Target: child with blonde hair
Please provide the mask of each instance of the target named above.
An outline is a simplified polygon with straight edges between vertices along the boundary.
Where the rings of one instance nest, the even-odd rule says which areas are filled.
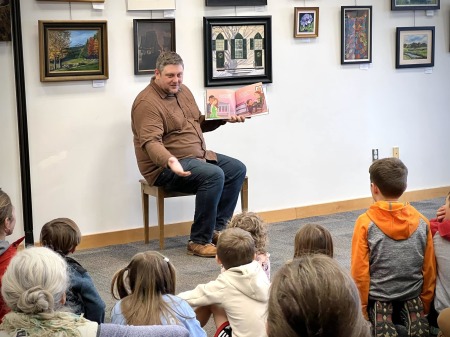
[[[86,269],[81,266],[77,261],[67,255],[74,253],[81,240],[81,233],[78,226],[73,220],[66,218],[57,218],[46,223],[41,230],[40,237],[41,245],[49,248],[61,255],[65,260],[68,266],[70,283],[67,293],[66,306],[70,308],[75,314],[84,314],[84,317],[99,324],[104,322],[105,312],[105,304],[98,292],[92,279]]]
[[[270,281],[270,254],[268,253],[266,248],[268,243],[268,234],[267,225],[261,218],[257,213],[251,212],[243,212],[234,216],[227,224],[227,228],[240,228],[250,233],[254,240],[256,252],[256,261],[258,261]]]
[[[310,254],[319,253],[327,255],[333,258],[334,253],[333,246],[333,242],[331,234],[326,228],[318,224],[306,224],[297,231],[295,238],[294,245],[294,258],[301,256],[305,254]]]
[[[201,327],[193,310],[187,302],[175,295],[176,277],[175,268],[168,258],[155,251],[147,251],[134,255],[128,266],[117,271],[113,277],[111,285],[111,292],[114,298],[119,300],[114,306],[111,313],[111,323],[123,325],[183,325],[189,332],[191,337],[206,337],[206,333]]]

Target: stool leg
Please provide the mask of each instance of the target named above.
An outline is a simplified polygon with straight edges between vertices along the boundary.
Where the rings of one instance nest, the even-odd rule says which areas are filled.
[[[248,210],[248,177],[245,177],[243,184],[241,188],[241,204],[242,212],[247,212]]]
[[[159,240],[160,250],[164,250],[164,193],[160,190],[157,195],[157,215],[158,219],[159,235]]]
[[[144,188],[145,187],[141,186],[141,190],[142,208],[143,215],[144,231],[144,240],[145,244],[149,244],[149,213],[148,215],[149,209],[149,202],[148,195],[144,192]]]

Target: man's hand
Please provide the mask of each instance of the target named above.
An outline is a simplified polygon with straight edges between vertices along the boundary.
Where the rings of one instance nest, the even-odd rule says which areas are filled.
[[[171,170],[177,175],[183,177],[189,176],[192,173],[189,171],[184,171],[184,170],[182,166],[176,157],[170,157],[168,161],[168,165]]]
[[[245,122],[245,119],[247,119],[243,116],[231,115],[229,119],[228,118],[227,122],[232,123],[240,123]]]
[[[445,217],[446,216],[446,212],[445,205],[441,206],[437,211],[436,216],[438,220],[438,221],[442,221]]]

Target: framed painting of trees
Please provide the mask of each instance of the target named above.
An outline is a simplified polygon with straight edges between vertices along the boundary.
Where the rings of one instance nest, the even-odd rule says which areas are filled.
[[[107,21],[45,21],[39,20],[40,78],[41,82],[69,81],[82,80],[101,80],[108,79],[108,58],[107,25]]]
[[[204,78],[206,87],[215,86],[250,84],[258,82],[267,83],[272,83],[272,47],[271,16],[248,16],[244,17],[203,17],[204,44]]]

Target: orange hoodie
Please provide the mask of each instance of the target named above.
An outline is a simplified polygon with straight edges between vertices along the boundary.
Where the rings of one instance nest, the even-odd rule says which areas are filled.
[[[424,304],[425,313],[427,313],[434,295],[436,276],[436,267],[432,237],[428,220],[408,203],[378,201],[371,206],[366,213],[362,214],[356,221],[352,241],[351,274],[360,292],[363,314],[368,319],[367,306],[369,299],[384,301],[398,301],[407,300],[419,296]]]

